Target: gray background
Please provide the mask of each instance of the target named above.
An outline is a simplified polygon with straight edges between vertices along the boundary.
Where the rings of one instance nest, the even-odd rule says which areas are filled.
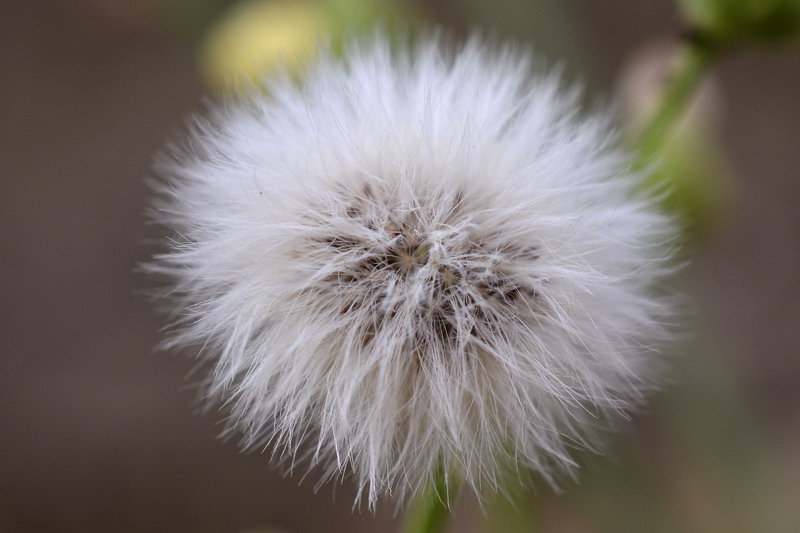
[[[289,531],[395,531],[391,504],[382,505],[376,518],[365,511],[351,513],[353,490],[349,484],[313,493],[313,481],[281,478],[260,455],[240,455],[234,443],[217,440],[219,416],[195,414],[190,359],[153,352],[162,323],[140,292],[151,283],[132,271],[156,249],[147,241],[159,235],[141,215],[149,193],[142,181],[164,140],[180,132],[188,113],[202,110],[205,87],[196,72],[192,47],[135,2],[4,0],[0,4],[0,440],[0,532],[82,532],[107,531],[234,532],[277,525]],[[783,51],[746,52],[726,60],[715,72],[723,93],[723,144],[729,155],[736,202],[725,226],[707,243],[688,274],[704,324],[718,349],[741,377],[741,389],[770,445],[770,454],[780,466],[788,494],[800,495],[800,357],[800,144],[800,55]],[[569,0],[561,11],[580,37],[577,44],[544,35],[545,51],[577,58],[571,71],[587,70],[599,95],[611,95],[621,63],[648,40],[675,35],[681,24],[669,0]],[[430,3],[434,14],[442,24],[465,28],[482,21],[501,34],[523,35],[527,20],[513,13],[537,13],[519,2],[460,3],[455,0]],[[547,531],[591,531],[584,521],[569,519],[568,505],[545,490]],[[480,520],[473,506],[460,507],[458,531],[472,530]],[[648,439],[650,421],[636,422],[643,428],[618,437],[624,440]],[[673,488],[700,507],[688,488]],[[717,530],[713,520],[695,530]]]

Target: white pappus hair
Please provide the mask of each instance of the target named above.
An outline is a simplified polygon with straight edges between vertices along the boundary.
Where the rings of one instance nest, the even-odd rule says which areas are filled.
[[[436,39],[399,54],[379,38],[349,48],[342,60],[323,57],[310,69],[301,88],[286,79],[269,82],[268,91],[197,122],[187,147],[163,166],[154,218],[174,231],[167,248],[148,267],[171,277],[170,295],[177,321],[169,345],[202,345],[201,355],[215,365],[207,387],[210,399],[230,405],[229,431],[242,433],[245,447],[266,447],[290,466],[302,460],[320,469],[324,480],[350,471],[373,506],[381,493],[404,495],[420,489],[438,467],[456,474],[477,490],[484,484],[497,488],[502,471],[532,468],[549,480],[576,467],[567,449],[591,445],[610,419],[637,406],[650,388],[673,307],[658,287],[669,270],[669,248],[676,226],[636,190],[641,177],[629,171],[630,159],[616,148],[607,117],[579,117],[576,91],[566,90],[556,76],[537,74],[527,53],[489,50],[476,39],[449,55]]]

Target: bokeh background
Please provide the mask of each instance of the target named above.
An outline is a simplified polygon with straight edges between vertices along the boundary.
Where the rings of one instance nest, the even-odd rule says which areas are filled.
[[[204,34],[233,2],[222,0],[1,0],[0,17],[0,533],[15,532],[392,532],[400,525],[390,502],[380,506],[376,515],[352,509],[353,487],[347,482],[314,490],[314,480],[285,479],[269,466],[267,456],[239,454],[236,443],[218,440],[221,414],[197,415],[191,358],[154,352],[162,322],[141,292],[153,284],[133,269],[155,251],[160,229],[146,225],[143,213],[150,194],[144,182],[155,154],[169,137],[181,136],[188,114],[203,111],[211,93],[198,68],[198,50]],[[611,439],[609,456],[586,458],[580,483],[569,483],[561,496],[542,486],[517,498],[516,507],[499,513],[493,503],[484,514],[467,496],[459,503],[453,532],[642,532],[800,532],[800,132],[800,51],[747,50],[725,59],[714,73],[717,88],[712,94],[727,185],[718,192],[729,206],[695,246],[692,262],[680,281],[694,297],[693,339],[674,364],[673,383],[626,430]],[[541,54],[564,66],[569,78],[585,80],[591,101],[617,102],[618,77],[629,58],[654,41],[675,39],[683,27],[671,0],[419,0],[414,15],[464,36],[471,28],[534,45]]]

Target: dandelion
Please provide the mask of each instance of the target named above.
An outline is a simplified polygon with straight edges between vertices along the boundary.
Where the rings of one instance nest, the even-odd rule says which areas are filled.
[[[302,463],[321,472],[322,481],[351,472],[371,506],[382,493],[403,496],[421,489],[438,468],[454,473],[475,489],[500,486],[507,469],[533,469],[550,482],[576,469],[568,449],[596,446],[596,438],[614,419],[639,405],[652,386],[672,307],[658,287],[669,270],[668,245],[676,230],[636,189],[641,177],[630,173],[627,155],[617,150],[606,117],[579,118],[577,91],[565,90],[557,76],[537,74],[528,54],[514,50],[490,51],[476,39],[450,54],[436,40],[399,54],[379,39],[350,48],[344,60],[318,59],[300,89],[289,80],[270,81],[266,94],[216,111],[210,119],[199,121],[185,150],[162,166],[162,186],[153,217],[175,231],[166,250],[149,267],[170,277],[176,320],[170,346],[197,345],[214,367],[206,389],[211,402],[225,402],[230,410],[228,432],[242,434],[244,447],[265,449],[290,469]]]

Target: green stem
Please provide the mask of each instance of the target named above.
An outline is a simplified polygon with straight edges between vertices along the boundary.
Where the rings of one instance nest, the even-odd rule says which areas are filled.
[[[667,85],[663,97],[656,110],[641,134],[638,144],[639,151],[636,166],[640,168],[647,165],[663,146],[676,123],[681,116],[704,74],[718,54],[719,48],[708,41],[697,39],[688,43],[682,53],[680,60]]]
[[[451,475],[449,480],[444,469],[440,466],[434,473],[428,488],[418,495],[409,510],[403,530],[404,533],[439,533],[444,531],[450,518],[450,509],[454,503],[458,490],[453,486],[456,482]]]

